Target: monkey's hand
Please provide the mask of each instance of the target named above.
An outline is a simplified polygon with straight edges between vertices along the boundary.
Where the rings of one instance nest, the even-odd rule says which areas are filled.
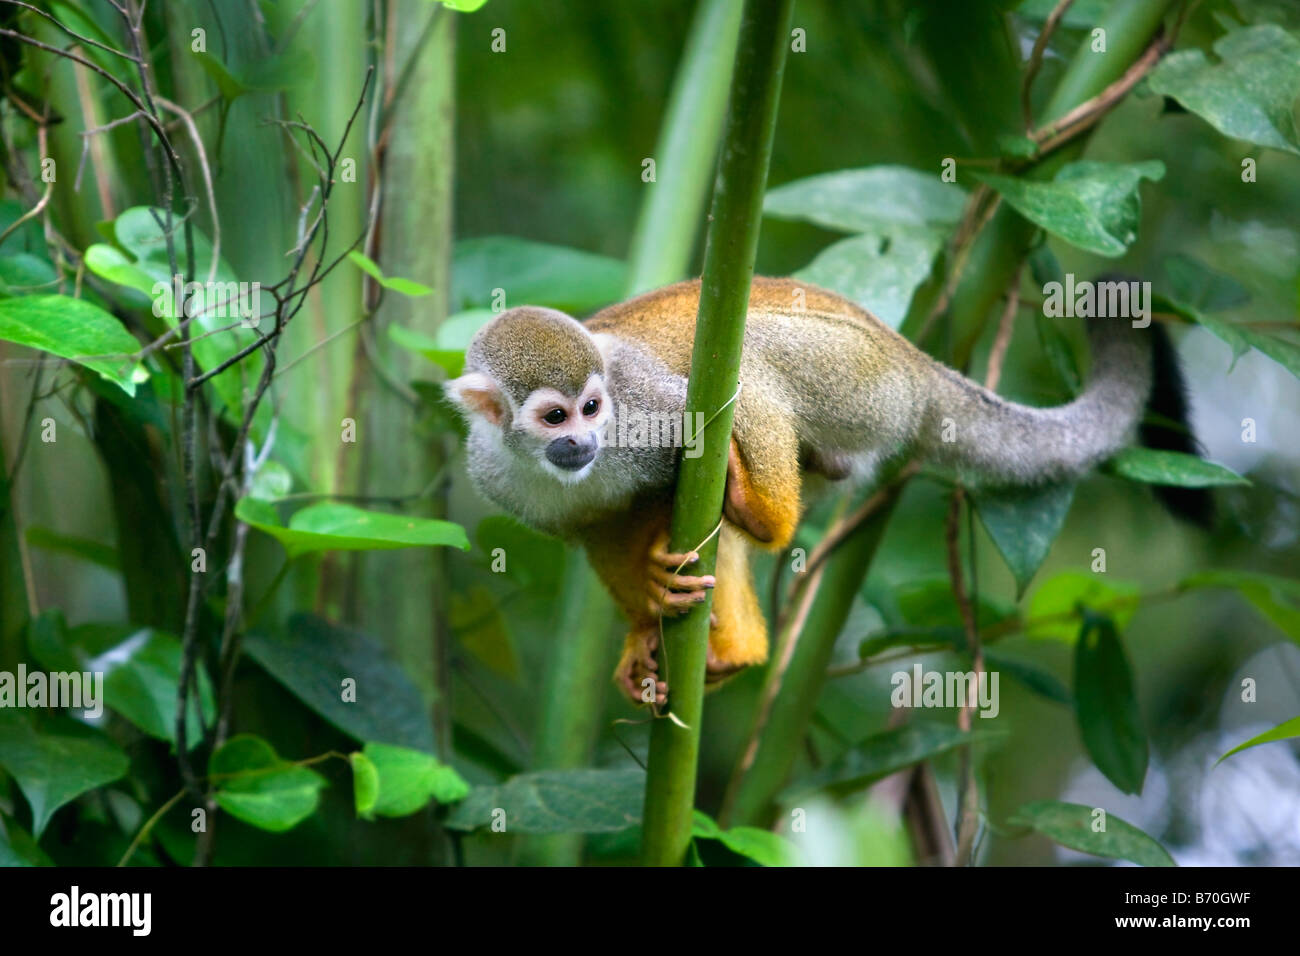
[[[659,632],[657,624],[630,632],[627,636],[622,656],[615,671],[615,681],[620,690],[636,705],[649,703],[662,704],[666,702],[668,688],[666,682],[658,679],[658,665],[656,654],[659,643]]]
[[[715,587],[717,579],[713,576],[690,576],[678,574],[678,568],[698,561],[699,555],[695,552],[679,554],[667,552],[669,537],[666,529],[656,537],[650,547],[647,586],[649,609],[656,619],[662,616],[676,616],[705,601],[707,597],[707,590]]]

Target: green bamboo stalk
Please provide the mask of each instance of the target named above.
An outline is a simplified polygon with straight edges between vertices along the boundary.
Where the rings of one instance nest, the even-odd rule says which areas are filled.
[[[428,35],[424,29],[437,8],[422,0],[402,0],[389,8],[397,18],[395,72],[398,76],[414,56],[410,80],[393,104],[382,174],[383,201],[376,255],[386,274],[409,278],[431,286],[434,294],[412,299],[389,291],[365,335],[375,359],[401,385],[430,367],[393,343],[387,332],[394,323],[432,338],[447,314],[450,299],[454,153],[454,41],[457,16],[442,10]],[[399,661],[433,699],[433,724],[440,757],[449,759],[451,752],[450,685],[448,608],[450,599],[446,548],[364,553],[358,560],[357,619],[387,642]],[[446,442],[419,437],[418,421],[425,412],[385,382],[370,363],[356,369],[362,377],[358,394],[362,449],[360,486],[365,495],[410,495],[428,485],[440,471],[449,452]],[[441,494],[413,505],[410,513],[428,517],[447,517]]]
[[[737,0],[700,0],[695,14],[667,106],[656,149],[656,182],[648,185],[629,251],[629,296],[674,282],[686,276],[717,153],[739,28],[741,5]]]
[[[603,706],[617,647],[611,632],[613,605],[580,549],[570,549],[565,563],[564,589],[547,670],[532,763],[533,769],[560,769],[582,767],[589,761],[599,729]],[[584,838],[580,833],[564,834],[531,838],[521,845],[517,863],[528,866],[574,866],[580,862]]]
[[[686,405],[714,416],[704,436],[701,456],[683,460],[674,503],[671,543],[675,551],[699,551],[698,574],[714,572],[718,540],[714,532],[720,520],[745,321],[794,0],[746,0],[731,90],[723,148],[715,188]],[[643,828],[642,860],[646,865],[678,865],[683,862],[690,841],[703,703],[703,691],[711,601],[683,617],[663,620],[662,672],[670,683],[672,718],[652,722]]]
[[[657,182],[648,186],[631,243],[627,296],[685,278],[721,136],[727,90],[735,55],[741,8],[739,0],[700,0],[665,111],[656,152]],[[575,767],[585,764],[594,745],[607,684],[605,671],[613,666],[607,625],[612,607],[582,554],[573,552],[566,567],[564,600],[545,685],[532,765],[535,769]],[[579,862],[583,838],[578,833],[532,839],[522,846],[518,862],[528,865],[574,865]]]
[[[768,680],[782,681],[753,758],[745,755],[730,784],[723,821],[733,824],[762,825],[770,821],[774,798],[786,779],[796,749],[803,738],[825,679],[825,667],[852,598],[864,581],[883,526],[883,513],[880,530],[872,530],[875,519],[857,530],[828,561],[818,596],[802,629],[784,677],[769,669]],[[1037,228],[1004,204],[977,241],[950,308],[955,338],[964,344],[954,361],[963,364],[991,308],[1001,297],[1029,249]],[[1107,31],[1108,54],[1093,53],[1088,42],[1080,48],[1046,108],[1046,120],[1057,118],[1097,94],[1122,75],[1151,41],[1171,0],[1116,0],[1098,25]],[[1082,140],[1060,150],[1035,167],[1031,175],[1048,178],[1082,149]]]

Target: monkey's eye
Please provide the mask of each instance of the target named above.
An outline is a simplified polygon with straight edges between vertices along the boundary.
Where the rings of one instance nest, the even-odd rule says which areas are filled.
[[[567,418],[565,411],[561,408],[557,407],[548,412],[543,418],[546,423],[555,426],[562,424]]]
[[[598,412],[600,405],[598,399],[592,398],[584,405],[582,411],[584,415],[589,417],[594,415]]]

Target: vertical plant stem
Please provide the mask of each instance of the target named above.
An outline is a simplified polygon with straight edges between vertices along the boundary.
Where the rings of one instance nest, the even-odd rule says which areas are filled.
[[[717,153],[727,99],[728,82],[735,57],[741,6],[736,0],[700,0],[682,55],[655,150],[656,182],[645,185],[647,190],[629,251],[629,295],[634,295],[678,280],[686,276]]]
[[[675,551],[699,551],[698,574],[713,573],[716,563],[718,524],[720,520],[743,337],[767,175],[794,0],[747,0],[744,8],[721,157],[714,194],[686,405],[713,419],[703,437],[701,456],[683,460],[675,497],[670,543]],[[662,671],[670,682],[669,706],[675,719],[656,719],[651,730],[641,858],[646,865],[677,865],[683,862],[690,840],[703,705],[703,691],[711,601],[684,616],[663,622]]]
[[[769,821],[775,796],[784,783],[807,728],[825,677],[825,666],[854,595],[864,580],[888,513],[881,513],[847,540],[829,561],[814,604],[792,653],[784,679],[754,750],[744,754],[729,787],[722,819],[734,824],[761,824]],[[964,365],[989,312],[1008,287],[1030,247],[1036,227],[1002,204],[975,244],[949,308],[954,340],[963,344],[952,356],[955,365]],[[1049,102],[1043,119],[1049,122],[1096,95],[1124,73],[1150,42],[1172,0],[1116,0],[1097,26],[1106,32],[1108,53],[1093,53],[1089,37],[1075,56]],[[1031,170],[1034,177],[1049,178],[1082,149],[1083,139],[1050,155]]]
[[[884,495],[871,517],[856,528],[817,572],[820,581],[809,583],[803,597],[809,605],[796,611],[770,665],[760,699],[766,706],[758,714],[763,726],[757,727],[731,781],[720,818],[728,824],[764,825],[770,820],[773,798],[786,781],[814,712],[834,645],[877,549],[901,489],[898,484],[880,493]]]
[[[388,291],[372,322],[360,329],[363,384],[358,391],[363,458],[360,490],[365,495],[397,494],[427,486],[442,469],[447,452],[445,436],[422,434],[418,423],[423,410],[387,383],[377,364],[402,385],[429,366],[393,344],[387,330],[395,324],[432,337],[447,314],[450,284],[454,153],[454,16],[440,15],[426,35],[424,27],[435,12],[425,0],[399,0],[388,5],[395,41],[394,72],[400,75],[410,63],[409,81],[384,112],[391,124],[378,134],[384,144],[379,183],[382,199],[377,242],[372,252],[387,274],[409,278],[431,286],[434,294],[414,299]],[[442,759],[449,759],[451,742],[447,559],[446,548],[364,553],[358,560],[358,616],[373,633],[383,635],[397,659],[433,699],[434,736]],[[420,500],[409,507],[424,517],[445,518],[445,499],[440,485],[432,501]]]
[[[589,761],[599,726],[617,645],[612,636],[613,605],[580,549],[571,549],[567,555],[562,599],[554,639],[554,649],[549,658],[532,764],[533,769],[558,769],[582,767]],[[571,866],[580,863],[584,835],[575,833],[535,837],[523,843],[517,863],[524,865]]]

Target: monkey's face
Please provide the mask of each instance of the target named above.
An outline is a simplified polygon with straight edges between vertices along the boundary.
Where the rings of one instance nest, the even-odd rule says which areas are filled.
[[[487,435],[502,451],[567,484],[579,482],[589,474],[600,453],[603,432],[613,412],[602,374],[592,372],[580,389],[573,391],[547,386],[537,387],[518,402],[489,375],[482,372],[471,372],[447,384],[448,395],[469,413],[472,429],[490,429]]]
[[[601,374],[592,374],[582,388],[575,395],[550,387],[541,387],[531,392],[514,415],[506,442],[507,447],[531,457],[547,472],[567,483],[579,481],[588,474],[600,453],[603,430],[612,412]]]

